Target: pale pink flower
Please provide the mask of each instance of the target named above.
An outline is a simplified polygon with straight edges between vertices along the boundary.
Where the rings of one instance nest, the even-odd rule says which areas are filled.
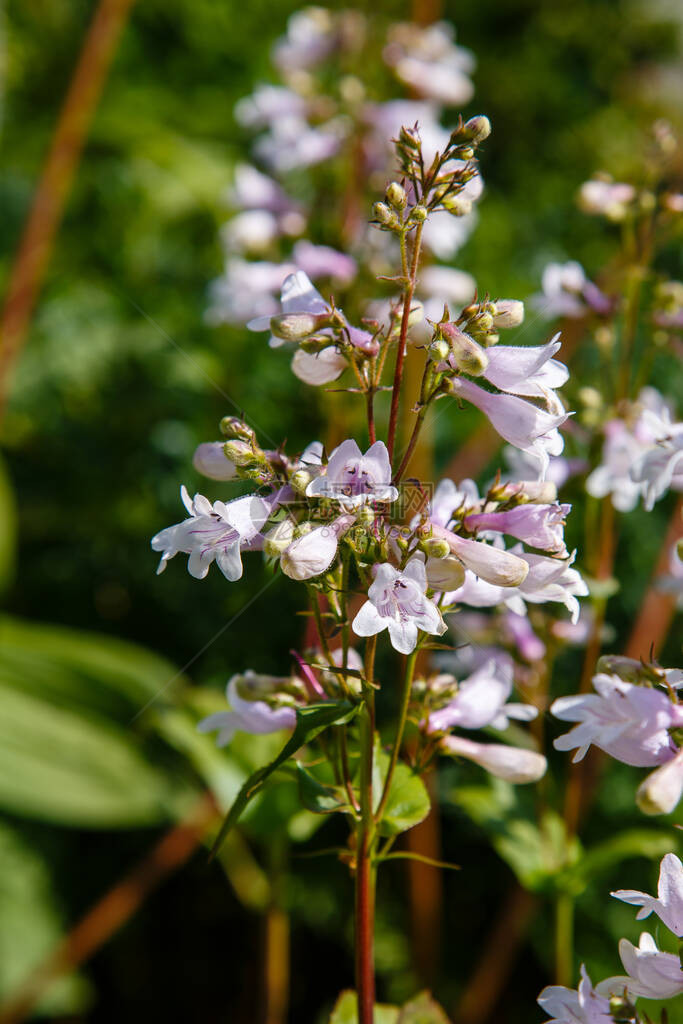
[[[437,22],[425,27],[412,24],[396,24],[390,28],[388,43],[383,52],[384,59],[389,66],[393,68],[398,78],[418,94],[447,105],[464,105],[472,98],[474,90],[471,80],[468,76],[474,68],[474,59],[471,52],[453,44],[453,27],[446,22]]]
[[[459,684],[456,694],[447,705],[430,713],[428,723],[428,732],[442,732],[452,728],[479,729],[489,726],[501,730],[506,728],[510,718],[526,721],[535,718],[538,710],[530,705],[507,703],[512,690],[513,681],[511,665],[490,658],[471,675]]]
[[[468,530],[491,530],[513,536],[531,546],[552,552],[563,557],[568,555],[564,540],[564,521],[571,509],[571,505],[527,503],[506,511],[470,514],[464,519],[464,524]]]
[[[569,732],[555,739],[554,745],[557,750],[578,750],[572,761],[581,761],[592,744],[624,763],[642,767],[658,765],[672,759],[678,751],[667,730],[683,725],[683,705],[674,705],[666,694],[654,689],[625,682],[617,676],[600,673],[593,677],[594,693],[562,697],[555,700],[550,709],[552,714],[561,720],[579,723]]]
[[[683,795],[683,749],[670,760],[648,775],[638,788],[636,795],[636,803],[642,812],[650,815],[668,814],[675,810]]]
[[[461,537],[431,521],[432,534],[435,538],[446,540],[452,553],[458,557],[466,567],[486,581],[496,586],[511,588],[519,586],[528,574],[529,569],[523,558],[506,551],[501,547]]]
[[[188,570],[196,579],[204,579],[213,560],[229,581],[234,581],[242,577],[241,549],[255,546],[260,539],[259,535],[275,504],[275,497],[264,498],[248,495],[228,503],[217,501],[213,503],[199,493],[191,499],[184,485],[180,491],[183,502],[189,514],[189,518],[156,534],[151,543],[152,549],[162,553],[157,573],[163,572],[168,561],[180,552],[189,554]]]
[[[224,450],[225,441],[203,443],[198,446],[193,456],[193,467],[203,475],[214,480],[234,480],[237,475],[236,467],[226,456]]]
[[[339,539],[350,527],[354,521],[353,515],[342,515],[330,523],[315,528],[296,539],[282,552],[280,562],[282,570],[290,578],[301,581],[320,575],[328,569],[336,557]]]
[[[581,265],[575,261],[569,261],[563,264],[552,262],[545,267],[542,276],[542,293],[533,297],[532,303],[541,313],[549,318],[560,317],[578,318],[582,316],[588,311],[582,295],[586,281],[586,275]]]
[[[563,986],[548,986],[543,989],[537,1000],[542,1009],[553,1018],[545,1024],[612,1024],[612,1017],[608,999],[598,994],[594,988],[584,965],[581,965],[581,981],[577,991]]]
[[[546,345],[537,347],[500,345],[487,348],[488,364],[482,375],[501,391],[522,396],[548,399],[552,390],[563,386],[569,378],[569,372],[564,364],[552,358],[561,346],[558,333]]]
[[[576,551],[566,558],[552,558],[527,552],[522,549],[521,545],[516,545],[510,550],[528,564],[528,572],[524,580],[519,584],[517,595],[523,602],[535,604],[550,602],[562,603],[570,611],[573,624],[577,622],[580,612],[580,607],[577,597],[588,595],[588,587],[578,571],[571,567],[575,557]],[[510,608],[517,610],[510,599]]]
[[[452,379],[454,392],[484,412],[498,433],[511,444],[538,458],[541,468],[540,475],[543,479],[549,463],[549,456],[560,454],[564,446],[564,441],[557,428],[567,420],[569,413],[553,414],[545,411],[519,397],[505,393],[495,394],[486,391],[466,378],[458,377]]]
[[[316,245],[305,239],[301,239],[293,247],[292,256],[296,266],[310,278],[329,277],[340,283],[347,284],[355,277],[357,270],[356,261],[350,256],[328,246]]]
[[[310,313],[315,315],[326,313],[329,309],[328,305],[304,272],[300,270],[286,277],[282,284],[280,305],[282,314]],[[250,320],[247,325],[248,329],[254,331],[261,331],[269,329],[272,316],[266,314]],[[271,335],[269,342],[270,347],[279,347],[285,344],[285,340]]]
[[[677,855],[670,852],[663,857],[660,866],[657,898],[637,890],[614,890],[610,895],[624,902],[641,908],[636,915],[636,920],[646,919],[653,911],[671,932],[679,937],[683,937],[683,865]]]
[[[256,682],[261,692],[263,688],[262,684],[266,677],[259,677],[249,669],[243,676],[234,675],[227,684],[226,695],[231,711],[213,713],[200,721],[197,727],[199,731],[204,733],[218,730],[217,745],[221,747],[227,745],[238,730],[253,734],[266,734],[292,728],[296,725],[296,712],[294,707],[288,706],[273,707],[265,701],[244,699],[238,691],[238,686],[248,690],[249,686]],[[272,679],[274,683],[284,683],[288,680]]]
[[[409,654],[414,650],[418,639],[418,629],[433,635],[441,635],[447,628],[437,607],[426,595],[427,585],[425,565],[421,557],[415,556],[409,560],[403,571],[396,569],[387,562],[376,567],[375,578],[368,591],[368,599],[352,621],[352,630],[359,636],[368,637],[388,629],[392,645],[400,653]]]
[[[294,374],[302,381],[313,386],[321,386],[337,379],[348,366],[347,360],[334,345],[327,347],[316,353],[309,353],[299,348],[295,353],[291,362],[291,368]]]
[[[626,989],[630,997],[641,997],[649,999],[668,999],[683,993],[683,972],[679,956],[659,951],[654,939],[649,933],[643,932],[637,948],[625,938],[619,942],[619,953],[627,975],[608,978],[596,987],[598,992],[603,996],[622,995]]]
[[[591,179],[581,185],[579,192],[579,205],[584,212],[595,215],[602,215],[613,221],[623,220],[627,215],[629,206],[636,197],[635,188],[629,184],[600,179]]]
[[[538,781],[545,773],[547,766],[546,758],[535,751],[502,744],[481,744],[460,736],[448,735],[441,739],[440,748],[449,754],[466,758],[475,762],[491,774],[514,784],[523,784]]]
[[[375,442],[363,456],[355,440],[350,439],[343,442],[332,452],[324,474],[311,481],[306,490],[307,496],[336,500],[349,507],[356,507],[367,502],[394,502],[398,496],[398,489],[391,484],[392,471],[386,446],[382,441]]]
[[[276,66],[283,71],[295,71],[305,68],[311,68],[323,61],[334,49],[337,43],[337,34],[334,13],[322,7],[308,7],[293,13],[289,18],[285,36],[278,40],[273,49],[273,60]]]

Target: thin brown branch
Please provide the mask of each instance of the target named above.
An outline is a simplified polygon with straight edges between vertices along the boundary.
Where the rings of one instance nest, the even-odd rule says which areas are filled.
[[[109,70],[114,51],[134,0],[100,0],[88,31],[56,125],[52,141],[33,200],[10,276],[4,307],[0,319],[0,417],[3,411],[9,389],[9,374],[24,342],[69,192],[93,115]]]

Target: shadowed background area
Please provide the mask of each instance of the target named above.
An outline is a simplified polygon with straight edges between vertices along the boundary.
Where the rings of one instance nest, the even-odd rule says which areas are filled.
[[[269,755],[272,737],[237,737],[229,762],[195,740],[195,718],[219,707],[227,676],[246,667],[279,674],[305,629],[296,592],[254,557],[238,587],[213,572],[199,585],[176,562],[160,583],[149,537],[179,516],[178,483],[199,487],[190,459],[197,443],[215,438],[220,417],[244,410],[263,440],[286,438],[293,452],[327,431],[321,395],[307,392],[259,334],[206,323],[207,287],[223,266],[219,229],[227,214],[223,198],[235,162],[246,158],[249,137],[233,118],[233,105],[259,82],[273,80],[268,51],[297,5],[281,0],[140,0],[110,25],[113,59],[98,99],[83,87],[73,94],[75,117],[93,99],[94,114],[26,333],[3,359],[0,485],[0,1005],[29,980],[25,1008],[0,1019],[127,1021],[169,1020],[277,1024],[327,1021],[334,994],[351,983],[349,873],[336,859],[300,856],[344,841],[343,829],[294,813],[295,795],[286,784],[272,786],[218,861],[209,865],[201,839],[216,810],[204,795],[207,784],[228,796],[251,763]],[[494,126],[480,163],[486,186],[478,227],[456,262],[495,294],[527,298],[549,259],[577,259],[591,272],[610,262],[614,242],[602,222],[576,215],[575,190],[599,167],[625,179],[635,170],[648,124],[666,116],[681,130],[681,12],[674,4],[607,0],[481,0],[476,4],[445,3],[436,15],[454,21],[458,42],[476,53],[475,98],[462,114],[486,113]],[[411,946],[411,917],[403,865],[393,865],[381,882],[377,958],[381,998],[405,1000],[423,980],[454,1015],[477,965],[485,986],[509,935],[516,935],[503,999],[481,1013],[465,1004],[461,1023],[536,1020],[535,994],[549,979],[547,936],[551,926],[542,884],[532,897],[517,888],[514,854],[504,861],[478,817],[449,800],[455,782],[448,769],[440,773],[442,856],[464,870],[445,874],[439,918],[421,925],[442,936],[428,965]],[[6,292],[34,195],[95,6],[82,0],[9,0],[1,26],[2,139],[0,277]],[[623,586],[610,605],[610,650],[623,651],[675,504],[675,496],[624,520],[617,555]],[[577,945],[602,973],[614,973],[611,951],[631,918],[629,908],[603,905],[610,877],[589,881],[578,904]],[[616,765],[586,824],[587,842],[643,825],[633,805],[634,772]],[[45,987],[35,969],[108,891],[110,895],[59,955],[84,964]],[[631,886],[649,889],[651,859],[663,851],[654,834],[632,851]],[[435,431],[435,462],[440,470],[456,456],[448,416],[441,416]],[[401,20],[431,13],[379,0],[366,16]],[[289,1012],[276,1003],[290,943]],[[547,325],[539,319],[525,331],[527,344],[545,340]],[[664,253],[666,271],[681,278],[680,249]],[[568,654],[562,670],[577,677],[581,659]],[[493,466],[490,452],[475,460],[475,474]],[[681,656],[673,629],[665,654]],[[593,368],[588,358],[578,369],[587,384]],[[681,395],[681,374],[666,389]],[[37,231],[51,211],[37,211]],[[493,949],[493,968],[480,956]]]

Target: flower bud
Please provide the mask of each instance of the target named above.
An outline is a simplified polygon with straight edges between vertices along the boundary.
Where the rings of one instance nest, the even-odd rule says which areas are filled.
[[[428,558],[438,559],[445,559],[450,553],[450,547],[447,541],[441,538],[429,536],[420,541],[419,548],[426,554]]]
[[[311,354],[317,354],[326,348],[330,346],[331,339],[329,335],[321,334],[315,334],[304,338],[300,341],[299,346],[304,352]]]
[[[555,483],[548,481],[520,481],[512,483],[507,483],[491,489],[491,500],[503,501],[515,497],[524,498],[528,503],[545,504],[552,504],[557,498],[557,487]]]
[[[483,115],[478,115],[469,119],[464,125],[465,137],[469,139],[474,145],[478,145],[491,135],[491,124],[489,118]]]
[[[644,678],[649,678],[643,671],[644,667],[641,661],[624,656],[609,654],[601,656],[598,660],[596,667],[596,672],[616,675],[623,680],[635,684],[643,682]]]
[[[470,146],[460,146],[458,149],[458,154],[457,154],[459,158],[466,161],[472,159],[474,156],[474,149]]]
[[[423,223],[427,219],[428,213],[427,209],[423,205],[418,205],[413,208],[410,214],[410,218],[413,222],[418,223]]]
[[[320,474],[309,468],[303,468],[295,471],[289,478],[289,482],[295,492],[300,495],[305,496],[307,486]]]
[[[431,359],[438,362],[442,362],[447,358],[450,351],[450,347],[444,339],[434,339],[429,347],[429,355]]]
[[[649,815],[668,814],[675,809],[683,794],[683,749],[676,756],[650,773],[639,787],[636,794],[636,803],[642,812]]]
[[[267,557],[279,557],[282,553],[292,542],[294,535],[295,523],[290,519],[286,519],[264,534],[263,551]]]
[[[388,204],[396,210],[403,210],[407,203],[407,195],[403,186],[393,181],[386,189],[386,199]]]
[[[525,313],[523,302],[518,300],[504,299],[495,303],[495,311],[493,315],[493,326],[497,329],[504,329],[517,327],[523,322]]]
[[[465,216],[472,212],[472,201],[466,197],[461,195],[455,195],[453,196],[448,196],[443,200],[442,205],[445,210],[454,216]]]
[[[283,572],[292,579],[300,581],[310,579],[323,573],[328,569],[336,556],[337,548],[337,534],[332,525],[325,525],[310,530],[304,535],[297,538],[282,553],[280,563]]]
[[[262,450],[253,446],[245,441],[234,440],[224,443],[223,450],[225,455],[235,466],[245,469],[250,469],[255,467],[266,461]]]
[[[400,226],[398,218],[395,212],[384,202],[376,202],[372,208],[373,219],[382,229],[389,230],[395,230]]]
[[[426,564],[426,572],[429,585],[432,589],[443,592],[453,591],[459,589],[465,581],[465,568],[462,562],[455,556],[449,554],[446,558],[440,555],[428,557]],[[436,541],[433,537],[431,540]]]
[[[484,744],[475,742],[460,736],[446,735],[439,744],[446,753],[467,758],[478,764],[493,775],[515,784],[531,783],[537,781],[545,774],[547,762],[544,756],[534,751],[501,744]]]
[[[252,428],[247,425],[244,421],[237,417],[231,416],[224,416],[220,422],[220,431],[227,439],[237,439],[252,442],[256,441],[256,435]]]
[[[401,127],[399,134],[399,142],[407,148],[417,151],[420,147],[420,142],[419,133],[413,129]]]
[[[481,346],[451,322],[439,325],[440,331],[449,343],[453,360],[458,369],[472,376],[479,376],[485,371],[488,365],[488,358]]]
[[[306,312],[297,312],[295,313],[281,314],[271,318],[270,327],[272,334],[285,341],[299,341],[305,339],[330,323],[330,318],[327,313],[317,314]]]

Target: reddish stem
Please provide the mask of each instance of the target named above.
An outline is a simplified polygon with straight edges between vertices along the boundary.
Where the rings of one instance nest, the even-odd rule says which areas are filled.
[[[361,828],[357,853],[355,896],[355,921],[356,983],[358,1007],[358,1024],[373,1024],[375,997],[374,962],[373,951],[374,917],[374,890],[372,874],[371,855],[367,830]]]

